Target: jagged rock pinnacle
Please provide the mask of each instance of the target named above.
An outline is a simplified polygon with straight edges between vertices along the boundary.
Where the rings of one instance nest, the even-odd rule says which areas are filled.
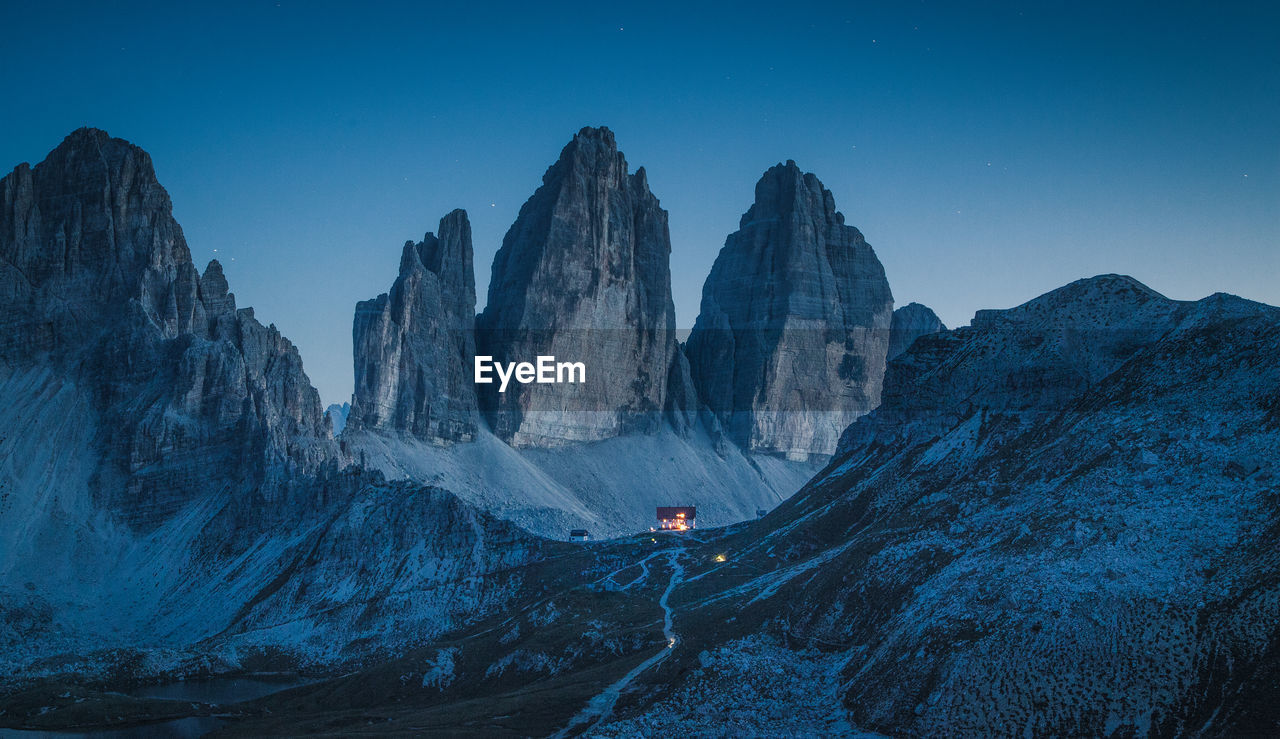
[[[803,173],[793,160],[770,168],[755,186],[755,201],[742,217],[739,230],[728,237],[704,286],[701,311],[687,345],[694,380],[700,397],[742,448],[802,458],[833,453],[841,432],[853,419],[878,405],[892,313],[892,296],[880,262],[857,229],[846,225],[832,195],[813,174]]]

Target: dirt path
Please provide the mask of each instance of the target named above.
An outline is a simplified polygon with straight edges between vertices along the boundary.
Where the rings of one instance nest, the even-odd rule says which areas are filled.
[[[559,739],[587,730],[609,717],[621,696],[638,676],[667,658],[679,641],[679,637],[674,631],[672,610],[669,605],[670,594],[683,578],[684,568],[679,559],[682,550],[673,550],[667,554],[672,573],[666,588],[658,602],[664,613],[663,633],[667,641],[666,648],[638,665],[621,678],[590,700],[585,708],[572,718],[569,724],[554,736]]]

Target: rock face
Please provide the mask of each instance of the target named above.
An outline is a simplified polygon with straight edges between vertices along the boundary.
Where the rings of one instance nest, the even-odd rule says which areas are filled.
[[[704,286],[701,311],[687,345],[693,380],[701,399],[738,444],[747,450],[781,454],[794,459],[831,454],[844,427],[879,403],[893,309],[891,292],[879,259],[856,228],[846,225],[830,194],[813,174],[802,173],[793,161],[770,168],[756,185],[755,201],[721,251]]]
[[[439,222],[438,237],[428,232],[421,243],[405,243],[399,273],[389,293],[358,303],[353,327],[355,391],[348,423],[353,430],[370,429],[401,432],[431,442],[469,441],[476,434],[478,415],[473,377],[475,292],[471,232],[465,210],[454,210]]]
[[[502,393],[495,384],[482,387],[481,402],[495,432],[515,446],[557,446],[567,442],[600,440],[632,432],[655,431],[667,410],[667,387],[677,356],[669,266],[670,240],[666,213],[650,190],[643,167],[632,175],[608,128],[583,128],[543,176],[543,184],[523,206],[494,260],[486,308],[477,320],[479,353],[501,362],[533,362],[540,354],[586,365],[585,384],[512,384]]]
[[[913,302],[894,310],[892,319],[887,359],[892,360],[907,350],[919,336],[945,331],[946,327],[931,309],[921,304]]]
[[[157,181],[148,154],[99,130],[81,129],[68,136],[39,166],[20,165],[0,182],[0,328],[0,363],[16,368],[46,366],[90,395],[101,431],[96,443],[103,453],[93,476],[95,489],[129,522],[145,527],[157,524],[186,503],[216,490],[238,505],[288,494],[296,474],[315,470],[334,455],[328,423],[293,345],[275,329],[256,322],[251,309],[237,310],[220,265],[214,260],[202,275],[194,268],[181,229],[172,217],[169,197]]]

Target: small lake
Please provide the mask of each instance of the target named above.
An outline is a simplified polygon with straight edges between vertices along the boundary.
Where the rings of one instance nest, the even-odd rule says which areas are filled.
[[[314,682],[294,677],[271,678],[261,677],[233,677],[190,680],[143,687],[129,693],[132,697],[227,705],[253,700],[267,695]],[[195,739],[213,731],[226,724],[225,720],[210,716],[200,716],[139,725],[126,728],[79,731],[59,731],[0,729],[0,739]]]
[[[206,703],[211,704],[233,704],[252,700],[291,688],[308,684],[313,681],[294,678],[274,679],[247,677],[196,679],[144,687],[130,692],[133,697]]]

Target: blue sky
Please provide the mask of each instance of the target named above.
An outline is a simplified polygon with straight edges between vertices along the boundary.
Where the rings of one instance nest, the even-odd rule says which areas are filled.
[[[823,180],[850,223],[860,227],[884,264],[897,301],[930,304],[950,326],[967,323],[975,309],[1011,306],[1076,278],[1107,272],[1129,273],[1173,298],[1195,299],[1220,290],[1280,305],[1280,7],[1273,3],[955,3],[497,4],[434,7],[425,3],[331,4],[283,0],[279,3],[149,4],[5,3],[0,12],[1,167],[38,161],[72,129],[91,124],[149,150],[198,264],[220,257],[238,300],[294,340],[325,402],[346,400],[351,390],[351,321],[354,303],[389,289],[405,239],[417,240],[455,206],[468,209],[474,229],[478,289],[483,303],[492,257],[521,205],[572,134],[583,125],[611,126],[632,167],[646,166],[653,190],[671,214],[673,284],[679,323],[692,326],[705,276],[767,166],[791,158]]]

